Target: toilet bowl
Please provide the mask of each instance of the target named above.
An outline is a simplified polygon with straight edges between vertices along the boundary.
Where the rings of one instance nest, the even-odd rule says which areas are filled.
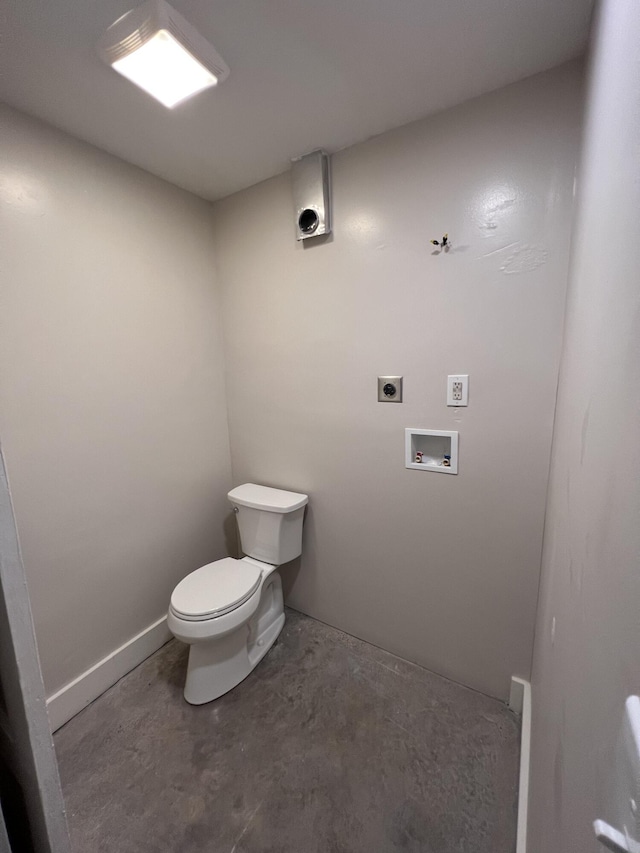
[[[281,580],[276,568],[298,556],[302,549],[302,524],[307,495],[247,483],[229,492],[228,496],[236,513],[244,558],[224,558],[203,566],[185,577],[173,591],[168,614],[168,627],[176,638],[191,645],[184,694],[189,704],[201,704],[214,700],[230,690],[246,678],[273,645],[283,627],[285,620]]]

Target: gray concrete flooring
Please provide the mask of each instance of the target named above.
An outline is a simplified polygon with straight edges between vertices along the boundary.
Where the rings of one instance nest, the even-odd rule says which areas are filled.
[[[245,681],[223,698],[202,707],[188,706],[182,695],[188,648],[173,640],[59,730],[55,740],[75,853],[381,853],[511,853],[515,848],[516,804],[519,730],[516,720],[501,703],[453,683],[291,610],[278,643]]]

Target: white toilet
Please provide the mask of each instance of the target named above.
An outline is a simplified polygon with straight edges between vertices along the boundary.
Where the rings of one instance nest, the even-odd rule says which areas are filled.
[[[276,568],[300,555],[302,548],[302,531],[304,507],[308,502],[307,495],[246,483],[230,491],[228,497],[237,515],[242,550],[245,555],[242,559],[224,558],[201,567],[184,578],[172,592],[167,625],[175,637],[191,646],[184,695],[190,704],[202,704],[216,699],[236,686],[252,671],[276,640],[285,622],[281,579]]]

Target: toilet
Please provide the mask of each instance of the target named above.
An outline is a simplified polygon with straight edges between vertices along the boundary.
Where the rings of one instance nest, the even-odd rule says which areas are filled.
[[[190,649],[184,696],[187,702],[197,705],[209,702],[223,695],[245,679],[273,645],[283,627],[285,619],[281,579],[276,569],[301,554],[304,507],[308,502],[307,495],[251,484],[244,484],[229,492],[228,496],[236,515],[244,558],[223,558],[197,569],[182,580],[173,591],[168,612],[168,627],[176,638],[190,645]]]

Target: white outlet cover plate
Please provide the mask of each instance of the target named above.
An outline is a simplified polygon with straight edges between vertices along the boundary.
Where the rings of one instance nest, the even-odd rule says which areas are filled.
[[[468,394],[469,376],[457,374],[455,375],[449,375],[447,381],[447,406],[452,406],[457,407],[464,406],[468,406]],[[459,392],[456,394],[456,385],[460,384]]]

